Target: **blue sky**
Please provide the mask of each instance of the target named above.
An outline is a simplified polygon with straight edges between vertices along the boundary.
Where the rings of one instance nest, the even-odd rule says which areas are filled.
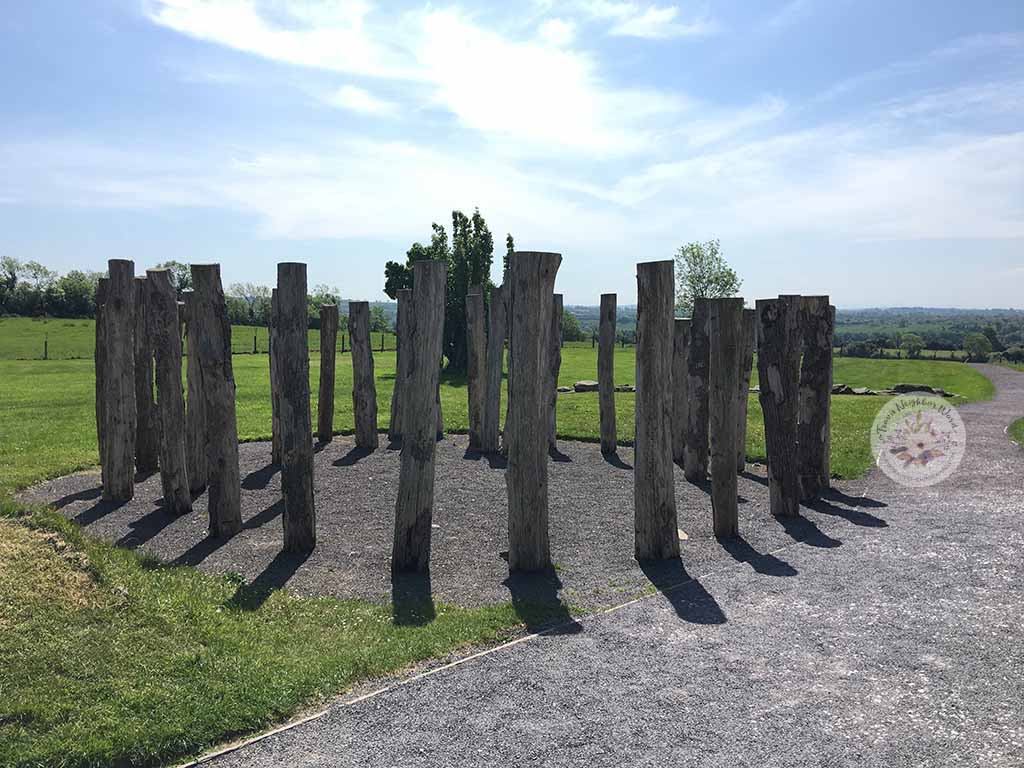
[[[886,2],[830,0],[683,3],[589,0],[506,3],[382,3],[317,0],[34,0],[5,3],[0,23],[0,252],[60,268],[102,268],[107,258],[134,258],[139,271],[161,260],[222,262],[225,282],[274,282],[277,261],[307,261],[311,282],[336,286],[345,297],[382,299],[383,267],[456,209],[482,208],[500,249],[508,231],[521,249],[563,252],[557,286],[569,303],[594,304],[601,292],[618,291],[622,303],[635,301],[635,262],[671,257],[681,243],[716,238],[743,279],[747,300],[784,293],[830,293],[838,306],[1024,307],[1024,4],[1009,2]]]

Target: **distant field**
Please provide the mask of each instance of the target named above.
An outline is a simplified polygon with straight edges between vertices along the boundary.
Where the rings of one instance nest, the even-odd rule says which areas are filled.
[[[44,353],[44,342],[48,349],[49,360],[93,358],[95,338],[94,323],[93,319],[64,319],[0,318],[0,360],[42,360]],[[264,326],[232,326],[232,350],[237,354],[253,352],[254,344],[257,352],[266,354],[268,343],[268,331]],[[382,338],[386,349],[395,350],[395,339],[392,333],[372,333],[371,338],[375,350],[380,350]],[[309,330],[310,350],[319,350],[319,330]],[[338,333],[337,350],[342,348],[342,333]]]

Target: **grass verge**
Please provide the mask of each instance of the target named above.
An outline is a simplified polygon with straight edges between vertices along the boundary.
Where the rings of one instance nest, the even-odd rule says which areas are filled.
[[[1007,431],[1010,438],[1020,446],[1024,446],[1024,416],[1023,418],[1018,419],[1009,426]]]

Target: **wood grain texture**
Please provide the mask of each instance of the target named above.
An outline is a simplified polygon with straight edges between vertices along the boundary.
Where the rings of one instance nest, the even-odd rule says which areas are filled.
[[[134,496],[134,455],[136,440],[136,419],[134,353],[135,307],[134,262],[115,259],[108,262],[108,292],[103,315],[106,343],[104,379],[104,420],[105,462],[102,468],[103,480],[103,499],[110,501],[128,501]]]
[[[282,461],[282,449],[280,415],[280,378],[277,366],[277,333],[279,300],[278,299],[278,290],[275,286],[272,290],[268,337],[268,359],[270,387],[272,439],[271,440],[271,462],[276,465],[280,465]]]
[[[397,293],[396,342],[396,370],[391,403],[388,437],[392,441],[398,440],[401,436],[402,414],[402,392],[407,375],[407,367],[402,349],[408,345],[409,327],[412,314],[412,289],[399,289]]]
[[[770,508],[773,515],[781,517],[796,517],[799,513],[800,491],[797,462],[799,383],[801,344],[799,330],[800,296],[787,295],[774,299],[757,301],[759,400],[763,411],[768,469]]]
[[[408,375],[403,389],[401,462],[396,506],[391,568],[393,572],[429,572],[434,489],[437,418],[437,396],[443,340],[445,299],[446,264],[436,260],[421,260],[413,265],[414,285],[407,343],[403,353]]]
[[[507,329],[505,287],[499,286],[492,289],[488,321],[486,363],[486,382],[483,427],[481,442],[481,451],[488,453],[495,453],[499,450],[501,393]]]
[[[737,414],[736,451],[736,473],[744,473],[746,466],[746,440],[750,382],[751,382],[756,331],[756,309],[743,309],[741,321],[740,370],[737,386],[738,409]]]
[[[469,449],[478,452],[483,450],[484,413],[486,398],[486,358],[487,350],[485,301],[482,287],[478,285],[470,288],[466,298],[467,371],[468,423]]]
[[[607,455],[617,452],[617,429],[615,407],[614,357],[617,315],[617,297],[615,293],[601,294],[600,302],[598,352],[598,387],[601,452]]]
[[[506,477],[508,495],[509,571],[545,571],[552,567],[548,525],[548,441],[550,433],[550,400],[548,390],[551,355],[550,350],[555,278],[562,259],[560,253],[516,252],[510,256],[510,303],[511,331],[510,354],[515,362],[509,390],[510,410],[505,432],[508,458]]]
[[[710,301],[709,312],[710,364],[709,377],[709,409],[710,467],[714,534],[720,538],[736,536],[738,532],[738,491],[736,461],[738,397],[742,338],[743,298],[717,298]]]
[[[95,322],[94,327],[95,335],[94,358],[95,384],[95,407],[97,444],[101,467],[106,464],[105,455],[105,395],[106,357],[106,328],[104,316],[109,284],[109,277],[100,277],[97,283],[96,295]]]
[[[153,343],[148,327],[148,291],[145,277],[135,277],[135,320],[134,343],[135,383],[137,426],[136,431],[135,462],[136,470],[143,475],[156,471],[159,465],[160,443],[160,421],[157,415],[154,393]]]
[[[335,379],[336,375],[336,349],[339,320],[338,306],[334,304],[325,304],[320,307],[320,359],[317,432],[319,441],[324,444],[333,440]]]
[[[672,453],[672,377],[675,287],[673,261],[644,262],[637,265],[638,303],[637,312],[636,383],[634,481],[635,555],[638,560],[678,558],[679,548]]]
[[[801,498],[806,501],[814,499],[830,486],[830,412],[833,377],[833,353],[834,315],[828,296],[803,296],[800,307],[800,331],[803,351],[799,381],[798,447],[798,473],[801,485]]]
[[[198,355],[198,346],[194,329],[195,300],[193,291],[185,291],[183,295],[183,314],[185,322],[185,334],[187,355],[186,364],[187,391],[185,449],[186,455],[186,471],[192,496],[196,496],[206,489],[208,472],[207,468],[205,402],[203,395],[202,371]]]
[[[690,482],[700,482],[706,479],[709,459],[708,414],[709,341],[707,328],[708,316],[708,299],[699,298],[695,300],[691,320],[691,336],[688,353],[688,377],[687,388],[689,401],[686,440],[684,451],[684,475]]]
[[[689,409],[688,388],[688,360],[691,320],[687,318],[675,318],[673,329],[672,396],[673,403],[672,416],[672,449],[674,462],[682,466],[685,460],[685,451]]]
[[[350,335],[353,372],[353,408],[355,424],[355,440],[357,447],[366,450],[375,450],[379,443],[377,428],[377,406],[373,356],[370,335],[369,303],[364,301],[349,303],[348,331]]]
[[[228,318],[219,265],[191,265],[195,314],[193,323],[203,386],[204,413],[206,421],[205,440],[207,459],[209,529],[211,537],[225,537],[233,535],[241,529],[240,488],[236,404],[235,399],[236,392],[231,351],[231,328]]]
[[[280,420],[281,430],[284,551],[297,554],[308,553],[316,547],[316,518],[313,485],[313,445],[310,400],[308,334],[307,271],[304,263],[280,263],[277,267],[277,364],[280,386]]]
[[[156,366],[157,410],[160,425],[159,460],[161,483],[166,511],[174,516],[192,512],[191,496],[187,471],[186,444],[186,415],[182,376],[182,349],[177,296],[169,269],[148,270],[146,279],[148,326],[152,340]]]

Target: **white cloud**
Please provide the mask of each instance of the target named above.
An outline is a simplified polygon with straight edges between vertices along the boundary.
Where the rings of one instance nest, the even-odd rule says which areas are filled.
[[[397,110],[396,103],[380,99],[364,89],[351,85],[345,85],[325,97],[324,101],[337,107],[359,113],[383,116],[395,114]]]
[[[573,42],[575,35],[575,23],[559,18],[552,18],[543,22],[539,28],[539,34],[542,39],[556,46],[566,46]]]
[[[679,21],[680,11],[676,6],[647,6],[634,2],[619,2],[612,0],[583,0],[579,5],[582,11],[595,18],[613,22],[608,33],[617,36],[625,36],[652,39],[664,39],[690,37],[701,37],[711,35],[718,31],[718,24],[706,15],[687,22]]]

